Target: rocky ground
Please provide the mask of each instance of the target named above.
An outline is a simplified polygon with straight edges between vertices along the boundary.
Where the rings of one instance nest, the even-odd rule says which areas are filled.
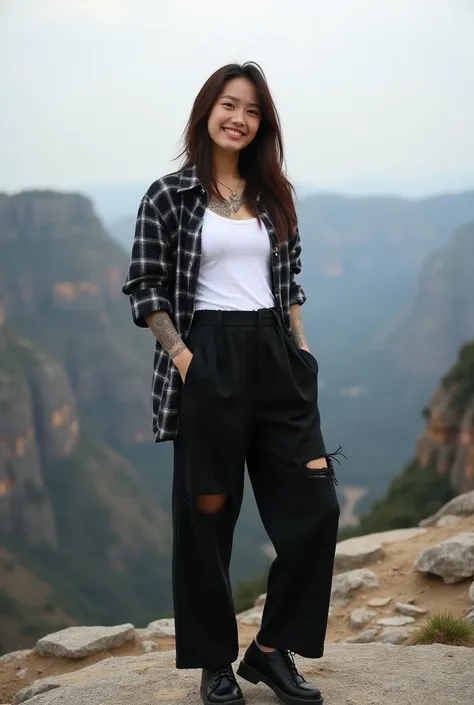
[[[320,662],[300,661],[309,678],[316,679],[329,695],[325,702],[346,705],[378,703],[404,705],[417,701],[417,705],[439,702],[464,705],[473,700],[474,688],[472,679],[461,678],[462,669],[472,670],[474,651],[468,648],[435,646],[423,647],[405,645],[412,630],[430,614],[448,609],[458,616],[474,620],[474,491],[455,499],[422,527],[349,540],[338,545],[327,639],[328,645],[325,657]],[[0,703],[38,705],[74,704],[107,705],[157,702],[161,704],[199,702],[196,689],[199,674],[190,672],[176,674],[174,668],[174,620],[160,620],[138,630],[132,624],[113,627],[82,627],[65,630],[39,640],[35,649],[0,656]],[[265,596],[261,596],[254,608],[238,616],[241,650],[245,649],[258,629]],[[267,703],[266,691],[253,688],[256,703]],[[369,668],[372,685],[367,684]]]

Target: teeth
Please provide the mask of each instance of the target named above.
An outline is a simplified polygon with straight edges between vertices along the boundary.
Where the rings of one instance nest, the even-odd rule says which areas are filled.
[[[225,131],[230,134],[241,137],[243,133],[242,133],[238,131],[227,128],[224,128]]]

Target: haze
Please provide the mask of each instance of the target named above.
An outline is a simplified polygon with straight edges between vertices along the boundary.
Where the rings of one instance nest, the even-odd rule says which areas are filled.
[[[242,0],[236,3],[183,0],[13,0],[0,2],[0,88],[2,99],[2,128],[0,132],[0,190],[12,191],[30,187],[74,188],[87,184],[145,183],[174,168],[172,160],[179,151],[181,133],[197,90],[214,68],[231,61],[256,60],[265,70],[283,121],[289,176],[299,184],[312,189],[362,193],[392,192],[410,196],[473,187],[474,175],[474,4],[468,0],[291,0]]]

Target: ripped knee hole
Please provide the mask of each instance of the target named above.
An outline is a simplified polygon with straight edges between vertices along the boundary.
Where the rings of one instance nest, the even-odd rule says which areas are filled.
[[[320,470],[324,474],[325,471],[329,470],[327,459],[324,455],[323,457],[311,460],[306,463],[306,468],[313,470]]]
[[[220,511],[225,507],[227,500],[227,495],[199,495],[196,499],[197,507],[198,511],[207,514],[212,514],[216,513]]]

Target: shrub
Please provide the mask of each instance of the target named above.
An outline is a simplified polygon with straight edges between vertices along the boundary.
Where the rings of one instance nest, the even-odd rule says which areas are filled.
[[[453,646],[469,646],[474,647],[474,625],[466,619],[455,617],[449,610],[442,613],[437,613],[429,617],[426,622],[415,630],[409,640],[407,644],[417,645],[438,643]]]

